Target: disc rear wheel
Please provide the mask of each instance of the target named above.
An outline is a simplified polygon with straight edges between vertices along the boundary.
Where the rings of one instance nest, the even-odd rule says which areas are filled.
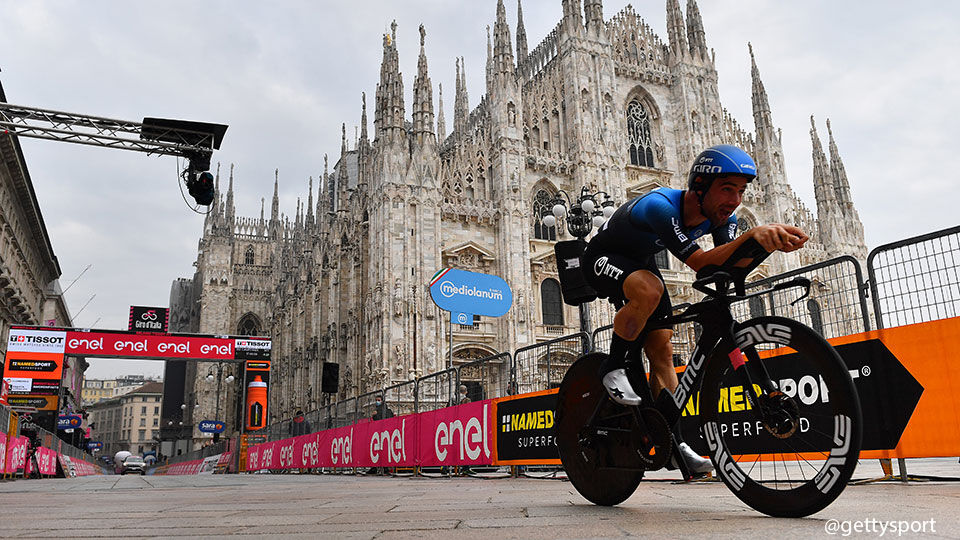
[[[559,388],[556,416],[556,432],[559,454],[568,477],[579,493],[594,504],[608,506],[619,504],[631,496],[642,479],[643,473],[636,455],[637,449],[632,442],[636,429],[632,411],[609,399],[599,377],[599,367],[607,355],[600,353],[591,353],[580,358],[568,370]],[[595,412],[598,419],[602,419],[605,435],[599,435],[588,424]]]

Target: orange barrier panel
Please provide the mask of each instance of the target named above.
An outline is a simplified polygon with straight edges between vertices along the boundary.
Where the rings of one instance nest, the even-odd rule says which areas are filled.
[[[890,450],[861,451],[861,458],[899,458],[950,457],[960,455],[960,354],[960,317],[908,325],[836,338],[829,341],[836,346],[878,338],[923,388],[920,398],[895,448]],[[886,388],[891,393],[896,393],[899,389],[895,383]]]

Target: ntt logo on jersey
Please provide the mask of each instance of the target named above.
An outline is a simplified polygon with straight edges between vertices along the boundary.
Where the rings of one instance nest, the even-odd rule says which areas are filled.
[[[605,275],[615,279],[619,279],[623,272],[623,270],[609,263],[608,257],[604,256],[596,259],[594,266],[594,271],[597,276],[601,276]]]

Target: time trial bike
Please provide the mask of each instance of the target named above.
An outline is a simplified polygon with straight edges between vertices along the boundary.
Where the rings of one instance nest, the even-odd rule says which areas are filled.
[[[573,486],[588,500],[599,505],[618,505],[634,493],[645,472],[665,467],[678,448],[672,433],[683,415],[694,418],[700,430],[684,437],[689,445],[710,457],[718,476],[741,501],[764,514],[782,517],[802,517],[825,508],[842,493],[858,462],[862,430],[860,403],[849,372],[834,348],[820,334],[792,319],[767,315],[740,322],[733,317],[731,304],[769,293],[770,289],[746,294],[745,277],[770,254],[752,239],[742,244],[725,264],[701,269],[692,287],[706,295],[702,302],[674,307],[680,313],[669,318],[672,325],[693,321],[702,329],[675,392],[663,389],[655,402],[641,363],[635,361],[627,369],[628,378],[643,402],[638,406],[623,406],[612,400],[602,385],[599,370],[606,354],[593,352],[580,357],[568,370],[559,389],[556,416],[557,443],[562,463]],[[810,280],[800,277],[775,285],[774,290],[803,289],[801,299],[810,294]],[[685,478],[691,478],[682,459],[675,459]]]

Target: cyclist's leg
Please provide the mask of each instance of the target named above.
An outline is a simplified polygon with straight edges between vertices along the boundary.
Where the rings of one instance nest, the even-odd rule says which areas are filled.
[[[622,404],[637,405],[641,402],[641,398],[630,384],[625,369],[627,365],[636,355],[636,351],[643,342],[645,336],[643,331],[656,308],[662,293],[662,282],[654,275],[647,270],[636,270],[629,275],[624,283],[623,290],[627,303],[616,314],[614,320],[614,328],[608,360],[601,368],[604,384],[614,399]]]
[[[673,392],[679,384],[673,362],[673,349],[671,341],[673,330],[668,328],[658,328],[650,331],[644,343],[644,351],[650,363],[650,385],[653,398],[657,399],[661,389],[666,388]]]

